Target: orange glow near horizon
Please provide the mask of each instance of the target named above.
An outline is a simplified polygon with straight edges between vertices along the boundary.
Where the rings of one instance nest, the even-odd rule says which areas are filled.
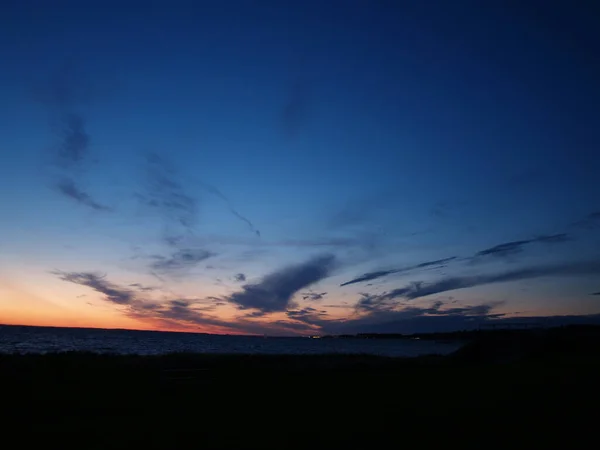
[[[17,276],[9,277],[0,275],[0,324],[57,327],[142,330],[241,335],[281,334],[316,335],[325,332],[317,325],[311,326],[304,322],[294,320],[284,312],[276,312],[263,317],[252,319],[245,317],[245,311],[240,311],[231,304],[220,305],[218,310],[204,313],[208,323],[191,323],[184,320],[168,319],[160,317],[144,316],[142,311],[139,317],[133,314],[124,306],[109,302],[103,295],[86,287],[67,283],[42,275],[30,278],[30,282],[26,283]],[[572,301],[568,307],[564,303],[542,308],[533,306],[545,303],[532,298],[527,304],[523,303],[521,311],[515,311],[507,304],[499,304],[493,311],[506,314],[503,318],[535,316],[550,316],[588,314],[595,311],[584,310],[583,305],[575,309]],[[331,308],[321,307],[328,312],[328,321],[348,320],[352,306]],[[193,298],[192,292],[202,292],[205,297],[210,296],[221,297],[226,294],[210,288],[186,286],[189,298]],[[161,291],[145,294],[147,301],[161,301]],[[343,299],[330,298],[330,302],[335,303]],[[305,307],[300,300],[299,310]],[[475,304],[474,300],[464,304]]]
[[[46,299],[14,283],[1,279],[0,284],[0,324],[15,325],[65,327],[119,329],[170,331],[182,331],[180,327],[158,326],[150,321],[136,319],[127,316],[102,300],[91,300],[83,301],[75,299],[70,306]],[[194,331],[208,333],[199,326]]]
[[[49,286],[47,295],[42,296],[44,290],[39,285],[34,289],[29,289],[14,281],[10,281],[3,277],[0,281],[0,324],[9,325],[39,326],[79,328],[120,329],[223,334],[253,334],[236,328],[227,326],[227,322],[236,323],[235,308],[226,306],[218,318],[223,321],[223,325],[211,324],[190,324],[151,317],[145,318],[130,317],[119,307],[104,300],[101,295],[87,294],[81,298],[77,298],[78,290],[73,291],[73,286],[66,285],[64,290],[58,291]]]

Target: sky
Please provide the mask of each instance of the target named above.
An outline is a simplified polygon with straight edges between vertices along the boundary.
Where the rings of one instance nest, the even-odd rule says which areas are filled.
[[[236,334],[303,335],[378,332],[448,331],[496,323],[537,320],[582,321],[600,319],[600,83],[600,35],[592,2],[306,0],[299,2],[237,0],[217,1],[114,1],[8,0],[0,6],[0,298],[0,324],[174,330]]]

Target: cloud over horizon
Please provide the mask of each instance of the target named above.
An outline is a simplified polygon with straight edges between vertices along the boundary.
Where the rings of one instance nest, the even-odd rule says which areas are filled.
[[[265,312],[284,311],[290,306],[293,296],[301,290],[314,284],[328,277],[335,266],[335,257],[331,255],[323,255],[311,259],[301,264],[289,266],[266,275],[261,281],[255,284],[248,284],[243,286],[242,291],[234,293],[229,297],[229,301],[242,309],[254,308]]]
[[[120,305],[129,305],[135,302],[136,298],[133,292],[127,289],[122,288],[106,280],[106,275],[102,275],[98,273],[90,272],[74,272],[52,271],[51,273],[58,276],[61,280],[88,287],[104,295],[107,301]]]
[[[598,185],[600,135],[595,124],[600,88],[576,42],[558,46],[565,29],[554,36],[550,16],[575,24],[581,8],[548,8],[542,16],[512,14],[483,2],[476,8],[450,1],[446,7],[463,39],[448,39],[447,16],[433,17],[425,2],[410,8],[346,5],[342,10],[331,2],[239,5],[207,8],[197,1],[178,9],[166,2],[136,11],[135,20],[122,8],[73,8],[61,1],[33,14],[25,2],[13,2],[0,19],[7,64],[0,85],[0,121],[3,125],[0,158],[0,285],[0,315],[13,323],[143,327],[150,328],[232,333],[319,333],[392,323],[458,325],[496,320],[499,310],[508,315],[600,312],[600,207]],[[589,50],[590,14],[585,14],[575,40]],[[475,306],[504,298],[507,304],[484,311]],[[19,284],[19,295],[5,294],[4,285]],[[110,33],[97,13],[110,19]],[[493,41],[493,55],[482,48]]]
[[[496,273],[467,276],[460,276],[444,278],[430,283],[414,282],[404,287],[395,289],[389,292],[373,296],[366,295],[366,299],[358,302],[369,306],[376,305],[384,305],[397,298],[403,298],[407,300],[412,300],[435,294],[462,289],[485,285],[553,276],[580,276],[600,274],[600,260],[587,261],[529,267]]]
[[[158,325],[190,331],[195,331],[194,327],[202,327],[212,333],[259,334],[288,335],[318,330],[320,326],[311,324],[324,317],[327,313],[309,307],[301,310],[290,310],[289,321],[256,321],[250,319],[261,319],[271,311],[255,311],[231,320],[224,320],[213,314],[219,307],[227,304],[222,298],[208,297],[204,299],[190,298],[167,297],[160,300],[152,300],[143,296],[151,289],[146,289],[139,283],[129,283],[129,287],[135,288],[137,292],[108,281],[106,275],[93,272],[67,272],[56,270],[51,272],[63,281],[88,287],[102,295],[105,301],[126,308],[122,311],[127,317]],[[303,277],[298,272],[297,276]]]

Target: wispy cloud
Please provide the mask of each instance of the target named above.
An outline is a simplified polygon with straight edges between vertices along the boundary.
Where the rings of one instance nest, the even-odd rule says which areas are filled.
[[[468,306],[461,308],[444,308],[435,304],[430,307],[410,307],[395,311],[370,314],[345,320],[333,321],[326,322],[322,328],[323,332],[334,334],[351,333],[404,333],[408,334],[417,333],[446,332],[460,330],[473,330],[492,323],[500,327],[518,324],[545,326],[558,326],[568,324],[600,324],[600,314],[577,316],[531,316],[509,317],[501,313],[494,312],[499,303],[490,303],[482,305]]]
[[[92,272],[73,272],[53,271],[52,273],[64,281],[88,287],[103,295],[105,300],[116,305],[126,306],[125,314],[132,318],[144,320],[163,321],[169,326],[180,325],[199,325],[211,327],[212,331],[216,332],[230,330],[243,330],[241,326],[234,323],[228,323],[216,317],[206,314],[206,311],[211,311],[217,307],[216,302],[211,301],[207,304],[204,300],[192,299],[169,299],[158,302],[148,300],[143,297],[141,293],[136,294],[131,290],[108,281],[105,275]],[[129,286],[138,288],[142,285],[134,283]]]
[[[357,313],[365,312],[369,313],[394,310],[398,306],[398,302],[396,301],[391,302],[390,300],[393,300],[393,297],[389,298],[385,296],[381,295],[372,294],[364,293],[360,293],[361,297],[354,306]]]
[[[265,276],[260,282],[243,286],[243,290],[233,294],[229,297],[229,301],[242,309],[254,308],[263,311],[286,311],[291,305],[293,296],[298,292],[328,277],[335,266],[335,259],[333,255],[325,255],[310,259],[304,263],[287,267]]]
[[[145,286],[139,283],[133,283],[128,285],[130,286],[128,287],[132,287],[140,291],[147,292],[156,290],[156,288],[152,287]]]
[[[374,280],[391,274],[398,273],[398,269],[390,269],[392,270],[387,270],[371,272],[366,273],[358,277],[343,283],[339,286],[345,286],[357,283]]]
[[[80,110],[81,104],[85,102],[89,89],[84,88],[85,83],[72,65],[65,65],[52,77],[48,77],[44,86],[38,93],[38,99],[47,109],[50,114],[57,141],[54,145],[53,164],[61,173],[58,180],[53,183],[57,192],[69,199],[98,211],[109,211],[112,210],[94,199],[92,195],[83,188],[82,181],[85,163],[89,160],[91,139],[87,129],[85,116]]]
[[[57,182],[56,185],[57,190],[63,195],[75,201],[98,211],[110,211],[110,208],[97,202],[86,192],[81,190],[81,188],[77,185],[73,179],[68,178],[64,178]]]
[[[412,271],[434,267],[442,267],[446,264],[453,261],[468,261],[472,264],[482,261],[484,258],[495,257],[505,257],[523,252],[524,248],[530,244],[556,244],[570,241],[570,235],[563,233],[550,235],[542,235],[531,239],[507,242],[479,251],[474,256],[459,259],[457,256],[426,262],[402,268],[376,271],[366,273],[351,280],[343,283],[339,286],[345,286],[358,283],[375,280],[393,274],[406,273]]]
[[[155,153],[149,153],[146,158],[146,182],[142,193],[136,195],[137,199],[143,204],[159,212],[166,222],[186,232],[192,232],[197,220],[198,208],[197,199],[188,194],[178,179],[177,172],[166,159]],[[168,238],[179,239],[179,233],[173,237]]]
[[[257,239],[249,237],[218,235],[206,235],[202,236],[180,236],[176,238],[169,238],[168,244],[173,246],[182,245],[203,245],[214,244],[236,246],[255,247],[247,254],[250,260],[262,251],[260,249],[289,247],[290,248],[318,248],[326,250],[330,250],[363,247],[367,244],[363,238],[323,238],[301,239],[287,239],[279,240]]]
[[[214,186],[204,182],[199,182],[200,186],[205,190],[215,196],[221,199],[226,205],[231,214],[247,225],[250,231],[256,235],[256,236],[261,237],[261,233],[248,218],[238,212],[229,198],[225,195],[217,188]]]
[[[83,161],[87,154],[91,139],[86,130],[85,121],[81,114],[71,112],[65,114],[62,118],[62,129],[59,131],[61,139],[57,155],[57,163],[63,167],[68,168],[77,168]]]
[[[600,296],[600,292],[596,292],[591,294],[590,295],[596,296]]]
[[[237,282],[242,282],[246,281],[246,277],[245,274],[241,273],[237,273],[239,274],[234,275],[234,280]]]
[[[168,257],[162,257],[157,255],[154,262],[152,262],[150,266],[152,270],[163,273],[166,272],[174,273],[185,269],[189,269],[197,265],[201,262],[216,255],[216,253],[203,249],[182,249],[173,253]]]
[[[302,293],[302,296],[303,300],[307,300],[316,301],[322,300],[327,294],[327,292],[316,293],[312,292],[304,292],[306,293]]]
[[[87,287],[101,294],[105,301],[119,308],[120,312],[133,319],[143,321],[156,326],[216,333],[238,333],[287,335],[313,331],[318,326],[309,324],[311,314],[322,318],[324,311],[313,311],[310,307],[298,314],[293,322],[260,320],[270,313],[266,311],[254,311],[244,316],[232,319],[224,320],[215,313],[219,308],[228,304],[222,299],[217,297],[197,298],[181,298],[168,295],[159,300],[145,298],[146,291],[141,283],[131,283],[126,286],[121,286],[106,279],[106,275],[95,272],[68,272],[56,270],[51,272],[64,281]],[[302,313],[307,317],[299,317]]]
[[[594,230],[600,228],[600,209],[599,211],[595,211],[589,214],[582,219],[572,224],[576,227],[585,229],[590,230]]]
[[[290,302],[292,288],[281,288],[282,284],[296,286],[322,278],[333,261],[327,263],[323,256],[321,261],[317,258],[298,266],[296,270],[289,268],[277,274],[268,275],[261,283],[261,289],[273,296],[280,295],[276,308],[259,308],[233,320],[224,320],[212,313],[225,304],[224,299],[213,297],[203,299],[171,297],[157,301],[144,298],[144,286],[138,283],[132,283],[124,287],[108,281],[105,275],[94,272],[52,272],[62,280],[87,287],[101,294],[105,301],[121,307],[121,311],[129,317],[162,326],[186,329],[200,327],[201,331],[221,333],[286,334],[324,332],[328,333],[367,332],[416,332],[439,331],[474,328],[490,320],[503,321],[504,314],[493,311],[502,302],[493,302],[470,306],[455,306],[456,301],[446,302],[437,299],[429,306],[419,307],[399,301],[399,296],[407,300],[427,295],[434,290],[471,286],[475,277],[470,277],[471,281],[444,285],[439,282],[429,285],[414,283],[397,291],[375,296],[364,294],[356,308],[359,314],[343,319],[329,318],[326,311],[311,307],[297,308]],[[480,282],[502,282],[525,277],[564,274],[574,275],[579,274],[600,273],[600,262],[592,262],[523,270],[478,277]],[[268,320],[267,316],[276,311],[284,311],[288,320]],[[281,277],[279,282],[266,282],[267,277]],[[308,273],[302,275],[301,265]],[[592,320],[586,316],[579,320]]]
[[[500,320],[505,314],[493,312],[495,308],[501,304],[500,302],[486,303],[478,305],[447,308],[445,303],[441,301],[436,301],[431,306],[425,307],[410,306],[399,309],[382,309],[366,310],[367,314],[342,320],[323,323],[323,330],[329,333],[369,333],[373,332],[384,333],[403,333],[424,332],[445,331],[476,328],[491,320]]]
[[[310,307],[306,307],[306,308],[294,310],[288,310],[286,313],[287,317],[293,320],[301,322],[308,324],[320,326],[326,322],[328,314],[326,310],[318,310],[314,308]]]
[[[104,275],[92,272],[73,272],[53,271],[52,273],[58,276],[64,281],[86,286],[104,295],[107,301],[121,305],[129,305],[135,302],[136,298],[132,291],[118,286],[107,281]]]
[[[503,243],[480,251],[476,253],[475,258],[480,257],[492,256],[493,257],[504,257],[522,252],[525,246],[534,243],[550,244],[563,243],[569,241],[569,237],[565,232],[560,234],[548,235],[544,235],[530,239]]]
[[[345,286],[357,283],[374,280],[391,274],[403,273],[419,269],[430,268],[428,267],[438,266],[442,265],[458,258],[456,256],[422,263],[397,269],[378,271],[366,273],[356,278],[343,283],[339,286]]]
[[[395,298],[404,298],[410,300],[419,298],[434,294],[484,285],[553,276],[579,276],[600,274],[600,261],[586,261],[569,263],[523,268],[498,273],[446,278],[430,283],[417,282],[378,296],[380,302],[384,299],[388,301]]]

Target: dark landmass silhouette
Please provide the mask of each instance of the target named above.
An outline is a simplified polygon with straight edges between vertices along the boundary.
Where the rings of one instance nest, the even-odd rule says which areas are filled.
[[[0,384],[3,388],[2,408],[7,414],[2,428],[5,439],[16,432],[22,444],[43,434],[46,446],[54,442],[64,446],[75,443],[78,448],[291,448],[354,448],[358,445],[374,448],[402,447],[411,442],[427,447],[431,445],[498,443],[544,448],[566,438],[570,449],[596,435],[592,424],[600,397],[596,382],[600,377],[600,326],[566,326],[552,329],[502,330],[441,334],[437,338],[462,338],[466,344],[452,355],[396,358],[361,355],[238,355],[174,354],[158,356],[105,355],[89,353],[23,354],[0,354]]]

